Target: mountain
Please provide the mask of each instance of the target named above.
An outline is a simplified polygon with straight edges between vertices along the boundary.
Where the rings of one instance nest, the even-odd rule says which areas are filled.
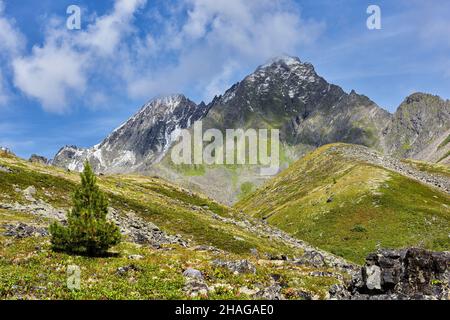
[[[357,94],[353,91],[349,94],[345,93],[341,88],[329,83],[317,74],[311,64],[301,62],[298,58],[286,57],[280,57],[265,65],[258,67],[256,71],[228,90],[224,95],[213,100],[210,106],[210,111],[205,120],[211,122],[211,127],[228,128],[280,128],[282,141],[288,145],[314,147],[333,142],[340,141],[380,147],[382,138],[381,131],[385,123],[390,119],[391,115],[379,107],[367,97]]]
[[[206,105],[202,103],[198,105],[181,95],[171,96],[150,101],[134,116],[98,145],[88,149],[80,149],[76,147],[66,147],[60,150],[53,161],[54,165],[79,171],[87,158],[98,172],[111,173],[138,173],[161,176],[176,183],[204,193],[224,203],[231,204],[264,183],[269,178],[259,175],[260,166],[174,165],[171,160],[170,151],[181,129],[190,128],[196,120],[203,120],[203,130],[218,129],[223,133],[228,129],[258,129],[267,128],[280,130],[280,154],[281,170],[286,168],[308,152],[328,143],[342,142],[367,146],[389,155],[445,163],[450,162],[450,103],[435,96],[423,94],[414,94],[406,98],[395,114],[390,114],[367,97],[352,91],[348,93],[319,76],[311,64],[302,62],[298,58],[285,56],[277,58],[259,67],[251,74]]]
[[[172,95],[155,99],[144,105],[139,112],[114,131],[101,143],[89,149],[82,149],[75,146],[67,146],[61,149],[54,158],[53,165],[79,171],[82,170],[84,161],[88,160],[97,172],[112,172],[116,173],[131,172],[142,172],[153,163],[158,161],[165,155],[178,131],[189,127],[196,121],[204,117],[208,110],[207,106],[203,104],[197,105],[182,95]]]
[[[386,142],[385,149],[387,153],[398,157],[419,159],[434,162],[444,161],[450,164],[450,100],[444,100],[437,96],[421,93],[415,93],[406,98],[395,113],[393,118],[385,130]]]
[[[279,175],[267,182],[263,187],[248,195],[236,204],[235,208],[269,223],[298,238],[357,263],[362,263],[367,254],[380,247],[397,248],[415,246],[446,251],[450,246],[449,232],[450,220],[450,168],[445,166],[398,160],[362,146],[342,144],[332,144],[323,146],[308,154]]]

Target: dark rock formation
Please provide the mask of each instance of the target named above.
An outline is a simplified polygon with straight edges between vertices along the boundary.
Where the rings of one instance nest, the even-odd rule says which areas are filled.
[[[368,255],[365,266],[361,268],[361,272],[351,280],[347,287],[333,286],[330,291],[331,297],[339,299],[372,299],[376,300],[397,299],[442,299],[446,300],[450,299],[449,283],[450,277],[450,252],[433,252],[422,249],[414,248],[409,248],[402,250],[380,250],[376,253]]]
[[[49,163],[48,159],[42,156],[41,156],[34,154],[30,156],[29,162],[34,163],[41,164],[45,165]]]

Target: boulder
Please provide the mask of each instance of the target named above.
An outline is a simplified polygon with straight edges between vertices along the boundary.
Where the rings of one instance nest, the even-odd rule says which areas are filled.
[[[316,267],[322,267],[326,266],[326,262],[324,257],[320,252],[313,250],[309,250],[301,257],[295,260],[295,263],[299,265],[308,265]]]
[[[258,299],[269,300],[283,300],[285,299],[281,292],[282,287],[278,284],[274,284],[261,290],[257,293],[254,297]]]
[[[435,299],[443,299],[448,300],[450,297],[449,286],[450,272],[449,268],[450,262],[450,252],[434,252],[423,249],[415,248],[408,248],[401,250],[380,250],[367,256],[365,266],[361,267],[361,272],[352,279],[345,289],[341,287],[331,287],[330,294],[332,298],[345,299]]]
[[[187,268],[183,273],[183,276],[187,278],[194,279],[203,280],[204,278],[202,274],[199,270],[191,268]]]

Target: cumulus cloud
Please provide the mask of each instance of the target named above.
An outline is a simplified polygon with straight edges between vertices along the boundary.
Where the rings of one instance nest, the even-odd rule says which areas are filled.
[[[7,80],[6,81],[9,66],[8,61],[10,61],[11,57],[19,52],[23,49],[25,42],[24,38],[21,33],[17,29],[14,20],[6,18],[4,15],[5,6],[3,1],[0,0],[0,61],[4,62],[4,66],[0,70],[0,106],[5,105],[10,99],[10,89],[9,91]]]
[[[201,96],[206,100],[221,92],[230,85],[229,80],[243,68],[256,62],[263,62],[271,57],[285,53],[297,52],[301,46],[315,41],[324,29],[324,24],[313,21],[303,21],[298,8],[290,1],[256,0],[185,0],[182,7],[187,13],[187,19],[180,19],[168,22],[165,34],[162,38],[165,42],[156,44],[157,48],[171,52],[176,52],[177,60],[175,64],[153,69],[150,76],[143,75],[142,72],[136,72],[135,79],[129,80],[129,93],[133,96],[144,96],[150,92],[158,92],[169,91],[191,86],[195,83]]]
[[[67,106],[67,95],[74,93],[79,93],[85,91],[86,81],[86,76],[84,66],[88,57],[81,53],[73,51],[71,47],[66,45],[59,45],[53,42],[43,47],[34,47],[31,57],[16,58],[13,62],[13,66],[15,74],[15,85],[28,95],[35,98],[39,99],[46,110],[54,112],[62,112],[66,110]]]
[[[20,32],[17,29],[13,20],[9,19],[4,16],[4,11],[5,7],[4,2],[0,0],[0,55],[11,54],[15,54],[23,48],[24,44],[24,39]]]
[[[80,31],[69,31],[64,26],[66,21],[54,19],[47,28],[43,44],[33,46],[32,51],[16,58],[12,62],[15,86],[28,96],[39,101],[46,111],[60,113],[68,111],[79,100],[97,109],[109,99],[104,93],[114,91],[111,95],[121,94],[131,99],[148,99],[156,95],[177,92],[188,92],[207,100],[226,89],[237,76],[241,76],[242,69],[264,61],[279,54],[297,52],[303,46],[315,41],[324,29],[324,24],[302,19],[298,8],[293,0],[182,0],[162,4],[169,14],[164,15],[153,10],[146,13],[152,18],[140,23],[139,33],[135,23],[136,12],[146,5],[147,0],[115,0],[114,6],[109,13],[95,18]],[[111,88],[127,88],[119,94]]]
[[[98,18],[83,31],[70,31],[65,29],[62,21],[54,20],[47,31],[45,43],[41,46],[35,45],[32,50],[31,54],[20,57],[13,60],[14,78],[15,85],[27,95],[40,101],[46,111],[60,113],[64,112],[70,108],[70,95],[85,94],[102,63],[106,64],[110,63],[109,58],[114,58],[122,39],[131,29],[132,19],[136,10],[145,4],[146,0],[116,0],[112,12]],[[107,75],[103,75],[107,79]]]

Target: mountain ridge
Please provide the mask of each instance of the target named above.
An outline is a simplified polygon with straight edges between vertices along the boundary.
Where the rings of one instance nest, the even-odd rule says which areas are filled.
[[[282,168],[287,167],[309,151],[326,144],[340,142],[363,145],[391,155],[444,163],[450,162],[450,144],[443,144],[450,135],[450,102],[439,97],[421,93],[415,93],[407,97],[393,115],[379,106],[368,97],[353,90],[348,94],[339,86],[329,83],[316,73],[313,65],[294,57],[285,56],[276,58],[256,68],[254,72],[232,86],[221,95],[215,96],[209,104],[196,104],[182,95],[174,95],[151,100],[137,113],[99,144],[87,150],[70,147],[61,149],[54,158],[53,165],[80,171],[84,161],[89,160],[97,172],[112,173],[138,173],[162,175],[179,183],[197,185],[201,191],[223,202],[232,203],[239,197],[241,186],[246,183],[260,185],[264,181],[255,175],[255,170],[246,168],[235,172],[225,169],[199,167],[196,174],[187,176],[171,163],[169,157],[170,150],[181,129],[190,129],[194,121],[202,119],[204,131],[211,128],[222,130],[237,128],[275,128],[280,130],[281,151],[283,159]],[[222,195],[221,190],[237,176],[238,181]],[[203,177],[197,173],[207,172]]]

